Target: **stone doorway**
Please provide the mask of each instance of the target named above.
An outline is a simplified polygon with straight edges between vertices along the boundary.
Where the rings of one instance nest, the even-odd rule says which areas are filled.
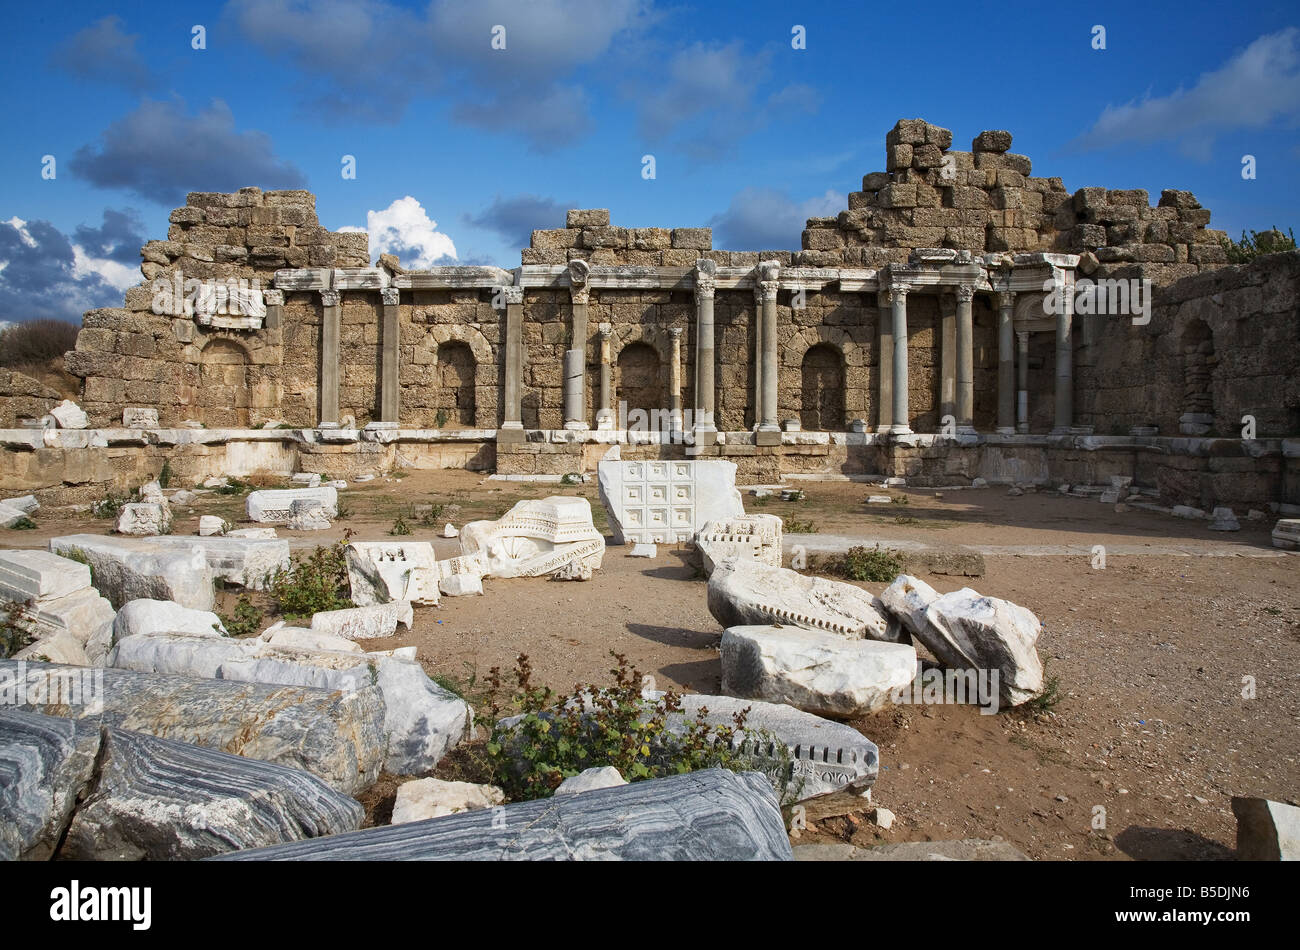
[[[834,345],[822,343],[809,348],[803,358],[801,368],[801,398],[800,425],[805,431],[840,431],[845,427],[844,396],[844,368],[842,355]]]
[[[668,406],[664,399],[661,361],[658,353],[654,347],[644,342],[633,342],[624,347],[620,353],[617,362],[617,377],[615,381],[616,402],[625,402],[628,414],[639,408],[648,414],[655,410],[666,410]]]
[[[468,344],[460,341],[449,341],[438,346],[436,377],[437,382],[436,411],[439,417],[445,416],[444,426],[470,428],[476,424],[476,396],[475,383],[476,361]]]

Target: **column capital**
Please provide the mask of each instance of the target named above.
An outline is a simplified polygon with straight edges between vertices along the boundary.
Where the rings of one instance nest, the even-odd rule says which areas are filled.
[[[714,275],[697,272],[695,279],[695,295],[697,299],[710,299],[714,298],[716,291],[716,279]]]
[[[590,287],[584,285],[579,286],[570,286],[571,303],[576,304],[588,304],[590,296]]]
[[[396,288],[391,287],[389,288],[384,288],[380,290],[383,306],[393,306],[398,305],[400,298],[400,291]]]
[[[668,328],[668,332],[674,341],[679,341],[683,332],[683,327],[676,326]]]
[[[1025,330],[1016,330],[1016,335],[1020,344],[1023,345],[1027,344],[1029,336],[1029,331]]]
[[[264,304],[268,306],[281,306],[284,302],[284,291],[275,289],[264,290],[262,294]]]
[[[328,307],[335,307],[340,305],[341,301],[341,292],[333,290],[321,290],[320,294],[323,306]]]
[[[600,323],[598,326],[598,332],[602,340],[608,340],[612,335],[612,324],[608,323]]]
[[[976,290],[973,284],[965,283],[961,283],[955,287],[954,292],[959,303],[969,303],[973,301]]]
[[[885,305],[892,306],[895,300],[905,301],[909,292],[912,288],[906,284],[896,284],[881,287],[878,291],[878,302]]]
[[[1014,306],[1016,293],[1012,291],[998,291],[997,297],[999,308],[1010,308]]]
[[[500,288],[502,293],[504,302],[508,305],[515,304],[522,304],[523,300],[523,288],[520,286],[504,286]]]

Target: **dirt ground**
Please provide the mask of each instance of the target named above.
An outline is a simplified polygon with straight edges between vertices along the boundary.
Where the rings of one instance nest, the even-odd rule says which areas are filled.
[[[796,482],[808,497],[791,503],[745,496],[746,510],[776,513],[816,537],[840,536],[1002,549],[1105,545],[1106,568],[1094,569],[1087,554],[986,553],[984,577],[921,576],[943,593],[964,586],[1029,607],[1045,624],[1038,647],[1061,698],[1050,710],[982,715],[976,706],[894,706],[852,723],[880,747],[881,770],[872,801],[898,816],[889,832],[873,826],[863,799],[811,802],[798,843],[845,840],[859,845],[972,837],[1005,839],[1035,859],[1230,859],[1236,838],[1231,796],[1254,795],[1294,802],[1300,781],[1300,598],[1297,594],[1298,556],[1272,556],[1268,522],[1243,522],[1240,533],[1212,533],[1205,524],[1043,492],[1011,497],[1004,490],[881,490],[847,482]],[[537,682],[567,691],[580,682],[607,682],[614,649],[664,689],[718,692],[720,627],[706,609],[705,585],[684,549],[661,546],[657,560],[633,559],[611,544],[602,568],[588,584],[537,579],[487,580],[483,597],[444,598],[442,607],[417,609],[414,629],[393,640],[368,642],[367,649],[415,645],[425,669],[467,685],[526,652]],[[458,541],[440,538],[442,524],[498,516],[519,498],[578,493],[592,500],[597,527],[606,527],[594,484],[569,487],[489,481],[480,474],[445,470],[356,484],[341,494],[346,514],[335,524],[362,539],[384,539],[398,517],[443,557],[459,553]],[[0,533],[0,547],[37,547],[56,534],[108,531],[109,523],[82,513],[41,511],[37,530]],[[200,513],[242,520],[243,497],[207,494],[176,518],[175,534],[195,533]],[[281,533],[297,547],[334,541],[341,532]],[[866,505],[868,493],[907,499],[888,505]],[[436,519],[425,512],[430,503],[445,506]]]

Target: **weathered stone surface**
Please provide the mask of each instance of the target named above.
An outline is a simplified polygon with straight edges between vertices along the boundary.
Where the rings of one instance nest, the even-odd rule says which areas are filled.
[[[793,860],[798,861],[899,861],[906,862],[929,861],[1030,861],[1029,857],[1007,842],[976,839],[961,839],[948,841],[904,842],[867,847],[858,847],[850,844],[824,843],[798,845],[793,848]]]
[[[385,769],[394,774],[428,774],[447,751],[459,743],[466,734],[472,714],[467,704],[435,684],[417,663],[400,658],[344,652],[314,652],[276,648],[259,640],[243,640],[156,636],[126,639],[117,645],[110,663],[128,669],[267,684],[279,684],[355,692],[377,685],[382,699],[386,740]]]
[[[771,775],[784,792],[802,800],[837,791],[859,794],[871,788],[878,776],[879,758],[877,746],[851,726],[797,709],[790,705],[728,696],[688,694],[681,697],[681,713],[670,717],[669,728],[677,728],[681,717],[696,719],[714,726],[734,726],[736,713],[746,710],[745,729],[748,733],[773,737],[785,746],[790,761],[791,775]],[[774,768],[785,763],[782,757],[764,743],[745,742],[743,750],[761,760],[769,760]]]
[[[351,542],[345,552],[352,599],[359,607],[402,600],[421,605],[439,605],[438,574],[432,543],[410,541],[406,542]]]
[[[1279,519],[1271,533],[1271,539],[1274,547],[1287,550],[1295,550],[1300,547],[1300,519]]]
[[[577,775],[564,779],[554,791],[554,795],[566,795],[577,794],[603,788],[617,787],[629,784],[618,769],[612,766],[588,768]]]
[[[170,537],[159,539],[161,545],[188,549],[196,546],[203,552],[210,570],[227,584],[255,590],[264,590],[273,575],[290,568],[290,550],[288,541],[284,540],[236,536],[233,532],[226,536],[198,537]]]
[[[280,621],[263,631],[259,638],[273,646],[291,650],[351,652],[356,653],[364,652],[357,643],[338,636],[306,628],[289,626]]]
[[[78,554],[88,562],[92,570],[94,586],[116,606],[141,598],[173,601],[184,606],[200,610],[210,610],[214,602],[213,576],[202,548],[197,544],[186,544],[197,539],[153,539],[111,538],[95,535],[79,534],[52,538],[48,544],[52,552],[65,556]]]
[[[1265,799],[1233,796],[1232,809],[1237,821],[1237,860],[1266,861],[1300,861],[1300,807]]]
[[[745,514],[740,495],[735,486],[736,464],[723,460],[659,461],[607,460],[598,464],[599,497],[607,512],[614,543],[670,543],[691,540],[707,522],[743,518]]]
[[[126,428],[157,428],[159,424],[159,414],[157,408],[131,407],[123,409],[122,425]]]
[[[365,812],[360,804],[306,771],[112,727],[106,729],[94,788],[76,810],[59,857],[75,860],[192,860],[244,849],[273,845],[356,830]]]
[[[218,536],[224,535],[226,528],[226,524],[225,520],[218,516],[208,515],[202,515],[199,521],[199,535],[203,537]]]
[[[126,637],[166,633],[208,637],[222,637],[228,635],[218,616],[213,612],[190,609],[169,601],[139,599],[126,602],[113,620],[113,644]]]
[[[303,531],[328,530],[333,525],[327,508],[317,500],[309,500],[303,499],[293,501],[290,505],[290,510],[287,525],[288,530]]]
[[[749,558],[774,567],[781,567],[783,527],[782,520],[776,515],[757,514],[738,519],[707,522],[695,536],[695,544],[701,555],[702,568],[706,577],[711,577],[718,563],[730,557]]]
[[[395,803],[390,824],[395,825],[411,823],[458,813],[489,808],[503,804],[505,799],[504,792],[495,786],[427,778],[407,782],[398,787]]]
[[[924,624],[915,635],[942,664],[951,668],[996,671],[999,678],[999,696],[1010,705],[1018,705],[1040,694],[1043,688],[1042,665],[1035,646],[1042,625],[1031,611],[1005,600],[982,596],[969,587],[933,599],[926,611]]]
[[[134,536],[153,536],[167,534],[171,529],[172,516],[168,505],[153,503],[129,503],[122,506],[117,517],[114,530],[120,534]]]
[[[436,564],[439,592],[449,596],[461,596],[484,593],[482,582],[486,569],[484,553],[466,555],[440,560]],[[591,569],[576,557],[565,566],[558,569],[556,573],[568,570],[575,560],[582,564],[589,573]]]
[[[412,604],[406,600],[363,607],[320,612],[313,615],[310,626],[315,631],[350,640],[385,638],[395,636],[398,624],[410,629],[413,619]]]
[[[894,691],[908,685],[915,676],[916,652],[911,646],[866,639],[856,640],[816,630],[771,626],[742,626],[727,628],[722,637],[722,690],[729,695],[787,704],[812,713],[844,719],[872,712],[888,704]]]
[[[717,565],[708,583],[708,606],[711,614],[724,627],[779,623],[788,626],[828,632],[844,637],[899,641],[902,635],[898,621],[888,614],[879,598],[856,586],[801,574],[793,570],[770,566],[756,560],[731,558]]]
[[[58,598],[90,587],[90,571],[87,565],[41,550],[14,551],[0,551],[0,599],[22,601]]]
[[[562,567],[575,558],[580,558],[593,569],[599,569],[603,559],[605,545],[603,536],[593,527],[589,502],[584,497],[552,496],[544,499],[519,501],[498,521],[477,521],[466,524],[460,534],[462,555],[481,555],[487,576],[502,578],[542,576]]]
[[[1208,526],[1210,530],[1223,531],[1240,531],[1240,525],[1231,507],[1221,506],[1213,509],[1211,516],[1214,521]]]
[[[92,722],[78,722],[0,706],[0,860],[45,860],[52,857],[72,816],[77,800],[92,781],[101,739],[99,726]]]
[[[898,576],[882,593],[880,599],[886,609],[901,622],[904,629],[912,636],[918,636],[925,623],[925,612],[929,605],[940,596],[938,592],[924,581],[910,575],[904,574]]]
[[[337,518],[337,489],[322,486],[314,488],[274,490],[262,490],[251,492],[246,499],[246,512],[249,520],[264,524],[287,523],[290,518],[292,504],[296,501],[317,502],[327,510],[328,518]]]
[[[592,860],[790,860],[791,850],[776,798],[766,778],[759,773],[735,773],[714,769],[573,795],[566,795],[505,806],[503,811],[482,810],[388,828],[371,829],[330,838],[222,856],[227,860]]]
[[[87,651],[85,644],[66,632],[61,631],[43,636],[12,655],[14,660],[32,660],[81,666],[89,666],[94,665]]]
[[[563,581],[589,581],[593,575],[591,567],[580,558],[576,557],[551,574],[552,580]]]
[[[384,751],[384,697],[375,687],[345,691],[155,674],[111,667],[93,672],[101,677],[97,703],[53,703],[29,690],[19,709],[72,719],[91,719],[104,724],[309,771],[349,795],[373,784],[382,766]],[[17,682],[20,676],[74,675],[74,667],[0,660],[0,687]],[[115,650],[178,639],[199,643],[226,643],[205,638],[150,637],[127,637]]]
[[[88,417],[83,410],[70,400],[63,400],[57,405],[51,408],[49,414],[55,418],[59,428],[68,429],[85,429],[88,424]]]

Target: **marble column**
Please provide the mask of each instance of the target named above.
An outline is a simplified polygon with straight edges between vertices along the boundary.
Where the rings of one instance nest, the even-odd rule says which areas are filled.
[[[759,265],[755,293],[760,302],[760,322],[762,329],[761,339],[760,372],[762,395],[762,407],[756,440],[759,445],[780,443],[780,426],[777,418],[778,410],[777,300],[779,267],[778,262],[764,262]]]
[[[956,386],[957,364],[956,341],[956,298],[952,294],[944,293],[939,297],[941,341],[940,372],[940,408],[941,426],[944,417],[956,418]]]
[[[284,292],[277,289],[263,290],[262,297],[266,312],[264,325],[266,329],[280,329],[282,322],[282,309],[284,301]]]
[[[891,432],[898,434],[911,433],[909,410],[909,393],[908,336],[906,306],[909,287],[893,287],[891,291],[891,307],[893,343],[893,420]],[[960,323],[960,305],[959,301],[959,327]]]
[[[1029,432],[1028,411],[1028,375],[1029,331],[1019,331],[1017,335],[1018,349],[1018,369],[1017,432],[1024,434]]]
[[[671,341],[670,370],[670,412],[673,433],[681,433],[683,421],[683,405],[681,393],[682,379],[681,356],[682,356],[681,339],[683,331],[682,327],[671,327],[668,331]]]
[[[956,394],[956,410],[957,432],[965,434],[974,433],[973,420],[973,395],[974,389],[973,366],[973,299],[976,291],[973,285],[961,284],[956,289],[957,308],[955,342],[957,369]]]
[[[586,418],[586,344],[588,333],[588,310],[589,290],[585,284],[580,287],[571,288],[572,314],[571,337],[571,348],[564,352],[564,393],[565,415],[564,428],[570,430],[584,430],[589,427]]]
[[[400,293],[397,288],[386,288],[380,291],[383,307],[381,371],[381,408],[380,421],[384,423],[397,424],[399,420],[400,398],[399,363],[399,305]]]
[[[503,419],[497,435],[498,442],[523,442],[526,438],[522,423],[522,370],[523,366],[522,319],[523,288],[512,286],[500,288],[506,305],[506,326],[504,364],[505,378],[502,409]]]
[[[888,290],[880,290],[877,295],[877,303],[879,328],[878,367],[878,400],[876,433],[887,433],[892,430],[893,412],[893,338],[892,317],[885,311],[892,306],[892,297]]]
[[[998,357],[999,365],[998,388],[998,412],[997,431],[1001,434],[1015,434],[1015,409],[1016,391],[1013,317],[1015,296],[1013,292],[1005,291],[998,294]]]
[[[716,288],[716,262],[701,259],[696,265],[695,284],[696,324],[695,381],[694,389],[695,407],[694,431],[696,445],[713,444],[716,431],[715,414],[715,337],[714,304]]]
[[[599,382],[599,408],[596,415],[597,428],[601,430],[613,430],[616,426],[616,419],[611,407],[612,389],[611,345],[612,325],[608,323],[600,323],[598,329],[600,339],[599,350],[600,369]]]
[[[337,425],[340,417],[339,392],[340,370],[340,357],[341,292],[336,291],[321,291],[323,310],[320,352],[321,360],[319,422],[323,424]]]
[[[1065,271],[1060,275],[1064,289],[1056,317],[1055,403],[1054,433],[1067,433],[1073,425],[1072,323],[1074,304],[1074,275],[1072,271]]]

